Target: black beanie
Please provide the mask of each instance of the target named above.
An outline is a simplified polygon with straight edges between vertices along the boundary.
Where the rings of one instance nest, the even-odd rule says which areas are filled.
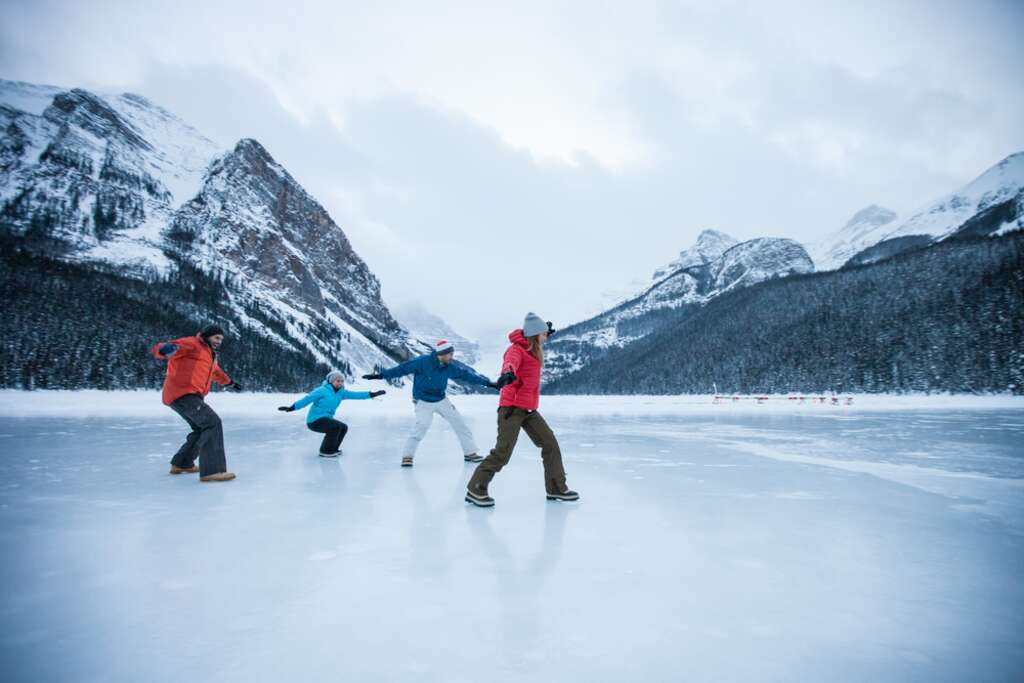
[[[200,336],[204,339],[217,335],[225,335],[223,328],[220,326],[215,324],[211,324],[204,327],[200,333]]]

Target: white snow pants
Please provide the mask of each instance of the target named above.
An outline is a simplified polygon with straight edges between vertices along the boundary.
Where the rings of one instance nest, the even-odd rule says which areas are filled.
[[[413,430],[406,443],[403,455],[408,456],[413,456],[432,422],[435,414],[439,415],[449,423],[457,435],[465,455],[477,453],[477,447],[471,431],[460,414],[449,400],[446,398],[438,402],[414,401],[416,421]]]

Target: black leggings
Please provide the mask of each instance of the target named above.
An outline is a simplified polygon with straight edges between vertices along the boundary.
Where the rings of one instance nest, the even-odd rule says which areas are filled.
[[[320,449],[320,453],[328,453],[332,454],[338,452],[342,441],[348,431],[348,427],[346,424],[334,419],[324,417],[307,424],[308,429],[312,431],[325,434]]]

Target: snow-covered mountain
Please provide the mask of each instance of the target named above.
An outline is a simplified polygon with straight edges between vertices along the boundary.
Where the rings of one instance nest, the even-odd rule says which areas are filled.
[[[735,238],[716,230],[706,229],[700,233],[697,240],[693,246],[680,252],[679,257],[663,267],[656,270],[652,276],[652,281],[656,282],[673,273],[686,268],[706,265],[719,258],[729,249],[739,243]]]
[[[171,113],[135,94],[96,94],[0,80],[0,235],[71,261],[111,265],[140,277],[156,277],[191,267],[224,281],[237,316],[286,347],[302,347],[326,365],[346,365],[356,372],[409,356],[418,348],[381,300],[380,284],[323,207],[255,140],[241,140],[232,150],[221,149]]]
[[[427,310],[423,305],[407,303],[394,308],[394,312],[397,318],[409,332],[411,338],[417,341],[425,351],[434,349],[434,345],[437,341],[444,340],[451,341],[456,350],[456,358],[466,364],[474,366],[480,359],[480,348],[476,341],[467,338],[453,330],[450,325],[441,318]]]
[[[165,270],[171,265],[160,249],[161,235],[175,209],[197,193],[202,183],[204,171],[219,151],[213,143],[168,112],[138,96],[129,94],[102,97],[80,89],[67,90],[0,80],[0,198],[4,233],[48,241],[74,258],[103,260],[123,266]]]
[[[651,333],[666,315],[687,304],[702,304],[732,289],[749,286],[776,277],[813,272],[813,262],[803,247],[794,240],[782,238],[761,238],[741,242],[722,232],[706,230],[699,235],[695,244],[666,266],[655,271],[653,284],[633,297],[598,315],[560,331],[546,347],[545,379],[551,380],[581,367],[608,348],[624,346]]]
[[[913,235],[929,235],[938,240],[949,238],[956,234],[966,223],[980,214],[1006,204],[1019,205],[1024,184],[1024,152],[1019,152],[1006,158],[957,191],[930,203],[914,213],[894,230],[884,232],[883,238],[888,239]],[[996,227],[992,232],[1003,232],[1024,227],[1024,218],[1018,212],[1015,217]]]
[[[1024,151],[1007,157],[963,187],[924,206],[902,221],[898,221],[895,212],[876,206],[871,206],[861,210],[841,229],[827,238],[809,248],[818,271],[839,268],[847,263],[864,264],[916,247],[958,236],[979,236],[1004,233],[1013,230],[1024,228]]]
[[[860,210],[839,230],[826,238],[808,247],[808,251],[811,256],[817,271],[833,270],[840,267],[856,254],[876,243],[881,230],[888,226],[892,227],[898,216],[894,211],[875,205],[871,205]]]

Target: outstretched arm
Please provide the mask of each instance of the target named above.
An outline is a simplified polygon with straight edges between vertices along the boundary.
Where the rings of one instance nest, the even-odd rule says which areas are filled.
[[[362,400],[371,399],[386,393],[386,390],[370,391],[361,391],[357,392],[345,390],[342,390],[342,400]]]
[[[321,396],[324,390],[320,387],[295,402],[292,406],[295,409],[300,409],[313,402]]]
[[[369,391],[351,391],[343,389],[339,392],[342,400],[366,400],[372,398]]]
[[[392,368],[380,370],[380,378],[385,379],[392,379],[409,374],[414,373],[419,370],[421,362],[421,357],[417,357],[404,362]]]
[[[185,337],[167,341],[162,341],[158,342],[151,347],[151,355],[160,360],[166,360],[179,351],[194,351],[195,337]]]
[[[461,362],[452,360],[451,363],[450,378],[460,380],[473,384],[484,386],[489,386],[494,384],[490,379]]]

